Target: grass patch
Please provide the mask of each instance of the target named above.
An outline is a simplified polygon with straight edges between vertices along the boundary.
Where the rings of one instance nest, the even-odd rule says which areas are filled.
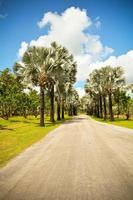
[[[45,127],[40,127],[39,124],[39,118],[36,118],[32,116],[30,116],[25,119],[22,117],[13,117],[8,120],[6,120],[0,119],[0,166],[1,166],[5,165],[8,161],[17,155],[25,149],[34,143],[38,141],[45,136],[51,131],[56,128],[64,121],[70,119],[70,117],[66,116],[65,115],[65,120],[57,121],[53,123],[52,124],[49,120],[49,117],[45,117]]]
[[[106,121],[103,119],[92,116],[94,117],[91,117],[97,121],[102,122],[109,124],[111,124],[119,126],[128,128],[133,129],[133,119],[125,120],[127,119],[121,118],[115,118],[115,120],[111,122],[112,121],[106,120]]]

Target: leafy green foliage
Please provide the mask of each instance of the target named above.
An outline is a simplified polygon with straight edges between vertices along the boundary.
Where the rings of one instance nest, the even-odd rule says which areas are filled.
[[[15,115],[22,115],[25,117],[30,114],[37,116],[38,112],[39,100],[37,92],[34,90],[30,90],[27,94],[25,91],[25,85],[20,82],[21,81],[17,79],[14,74],[9,71],[9,69],[4,69],[0,74],[0,117],[4,118],[2,119],[7,119],[12,116]]]
[[[114,119],[114,114],[117,114],[118,117],[121,114],[126,114],[128,120],[129,116],[129,113],[130,97],[126,92],[125,81],[123,69],[122,67],[115,67],[107,66],[100,69],[98,69],[94,70],[89,76],[85,85],[85,89],[87,98],[86,109],[88,114],[93,115],[97,117],[103,118],[103,115],[105,120],[106,120],[108,116],[112,122]]]

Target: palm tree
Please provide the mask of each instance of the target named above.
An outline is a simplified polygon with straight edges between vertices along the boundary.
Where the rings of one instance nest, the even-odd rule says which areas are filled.
[[[53,43],[52,46],[54,50],[56,53],[56,58],[59,58],[55,60],[56,65],[57,63],[58,69],[54,74],[55,80],[56,91],[57,109],[57,119],[60,120],[60,110],[61,112],[61,116],[63,120],[64,118],[64,114],[66,94],[67,88],[69,84],[73,84],[75,82],[76,78],[75,79],[77,63],[74,60],[73,56],[70,54],[69,54],[68,50],[64,47],[59,46],[55,43]]]
[[[113,106],[113,96],[119,88],[123,87],[125,80],[123,77],[123,69],[120,67],[115,67],[107,66],[105,67],[104,67],[99,70],[94,70],[89,76],[89,81],[88,79],[85,88],[87,94],[88,92],[90,96],[93,101],[94,102],[90,105],[93,105],[93,110],[94,114],[98,117],[102,117],[103,108],[104,106],[104,118],[106,121],[107,116],[106,99],[108,95],[109,114],[111,122],[113,119],[114,121]]]
[[[107,68],[106,67],[102,67],[100,70],[101,78],[101,83],[102,93],[103,101],[104,119],[105,121],[107,118],[107,99],[106,101],[107,95],[107,91],[106,86],[107,78],[106,80],[107,74]]]
[[[68,115],[70,116],[77,115],[77,107],[78,107],[80,102],[79,101],[79,96],[77,92],[74,87],[70,84],[66,93],[66,102],[68,110]]]
[[[93,71],[90,75],[91,85],[92,83],[94,90],[95,88],[95,92],[97,95],[97,103],[99,108],[98,109],[98,113],[100,114],[98,114],[101,119],[103,116],[103,110],[102,106],[103,102],[102,94],[101,79],[101,74],[100,70],[97,70],[97,69]]]
[[[110,120],[112,121],[114,120],[114,116],[112,106],[112,96],[114,92],[119,88],[117,87],[121,87],[125,84],[125,80],[123,76],[123,69],[120,67],[115,67],[113,68],[109,66],[106,67],[107,72],[106,81],[107,79],[106,86],[107,91],[108,95],[109,103],[109,108]]]
[[[61,77],[60,78],[57,83],[56,86],[56,91],[57,89],[56,94],[57,109],[57,120],[61,120],[61,111],[62,111],[62,119],[64,119],[64,104],[62,105],[62,103],[63,100],[65,96],[66,89],[65,85],[66,86]],[[62,106],[62,109],[61,108],[61,104]]]
[[[23,81],[26,81],[33,84],[33,86],[39,86],[40,90],[40,126],[44,126],[44,91],[46,83],[48,80],[48,74],[50,73],[51,69],[51,61],[50,59],[51,55],[49,49],[50,48],[38,47],[29,47],[27,51],[25,52],[23,56],[22,61],[23,64],[15,63],[14,67],[14,71],[15,71],[17,75],[23,78]]]
[[[87,79],[87,82],[85,86],[85,91],[88,95],[89,93],[89,95],[92,100],[91,106],[92,106],[93,114],[98,117],[100,117],[100,97],[99,84],[99,80],[97,76],[97,71],[95,70],[89,75],[89,79]]]
[[[53,42],[49,48],[41,47],[29,47],[27,51],[24,54],[22,61],[23,64],[15,63],[14,68],[15,74],[19,77],[24,81],[26,81],[33,84],[33,86],[39,86],[40,90],[40,125],[44,127],[44,90],[47,88],[49,92],[50,96],[50,102],[51,106],[50,111],[50,119],[53,123],[54,121],[54,95],[55,91],[54,91],[56,84],[61,76],[65,79],[62,81],[66,83],[68,81],[74,82],[75,78],[76,70],[76,65],[73,59],[73,56],[69,53],[67,49],[61,46],[56,44],[56,42]],[[62,118],[64,118],[64,100],[62,97]]]
[[[66,79],[67,75],[65,72],[64,67],[68,61],[68,54],[69,54],[67,49],[59,45],[58,46],[56,42],[53,42],[51,45],[53,53],[53,69],[51,74],[52,78],[51,85],[50,83],[51,91],[51,109],[50,116],[52,123],[54,120],[54,84],[56,87],[57,92],[58,90],[58,96],[56,92],[57,107],[57,119],[60,120],[60,104],[59,85],[63,85]],[[63,117],[64,119],[64,116]]]

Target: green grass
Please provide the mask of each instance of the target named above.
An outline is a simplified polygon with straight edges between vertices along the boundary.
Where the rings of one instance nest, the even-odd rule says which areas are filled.
[[[64,120],[53,123],[51,123],[48,119],[48,117],[45,117],[45,127],[40,127],[39,124],[39,118],[36,119],[35,117],[31,116],[26,119],[25,119],[22,117],[13,117],[8,120],[6,120],[0,119],[0,166],[1,166],[5,165],[8,161],[17,155],[25,149],[34,143],[38,141],[45,136],[51,131],[59,126]],[[65,120],[67,120],[71,118],[65,115]]]
[[[96,120],[97,121],[106,123],[115,125],[128,128],[133,129],[133,119],[126,120],[123,118],[115,118],[115,120],[111,122],[112,121],[106,120],[106,121],[103,119],[98,118],[93,116],[92,118]]]

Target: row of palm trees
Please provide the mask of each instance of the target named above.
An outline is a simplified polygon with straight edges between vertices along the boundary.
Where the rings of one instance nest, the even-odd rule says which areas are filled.
[[[66,48],[59,45],[55,41],[48,47],[29,47],[23,56],[21,64],[20,62],[15,63],[14,68],[14,72],[16,75],[16,77],[22,81],[33,85],[33,87],[37,86],[40,90],[40,127],[45,125],[44,117],[45,103],[45,98],[46,92],[49,96],[50,102],[50,121],[53,122],[55,121],[54,112],[55,114],[55,99],[57,103],[57,120],[64,118],[64,114],[65,104],[67,101],[67,108],[71,102],[74,106],[75,101],[77,105],[78,100],[75,96],[75,92],[77,96],[77,94],[73,86],[76,80],[76,71],[77,65],[74,59],[72,54],[70,54]],[[76,98],[72,101],[68,100],[71,93],[71,97]]]
[[[125,79],[123,75],[124,74],[123,69],[122,67],[115,67],[107,66],[99,69],[95,69],[89,76],[85,85],[85,93],[86,91],[88,101],[87,106],[87,110],[88,114],[94,115],[101,118],[107,119],[107,116],[108,114],[111,121],[114,120],[113,103],[114,100],[117,94],[119,98],[119,95],[123,89],[125,84]]]

